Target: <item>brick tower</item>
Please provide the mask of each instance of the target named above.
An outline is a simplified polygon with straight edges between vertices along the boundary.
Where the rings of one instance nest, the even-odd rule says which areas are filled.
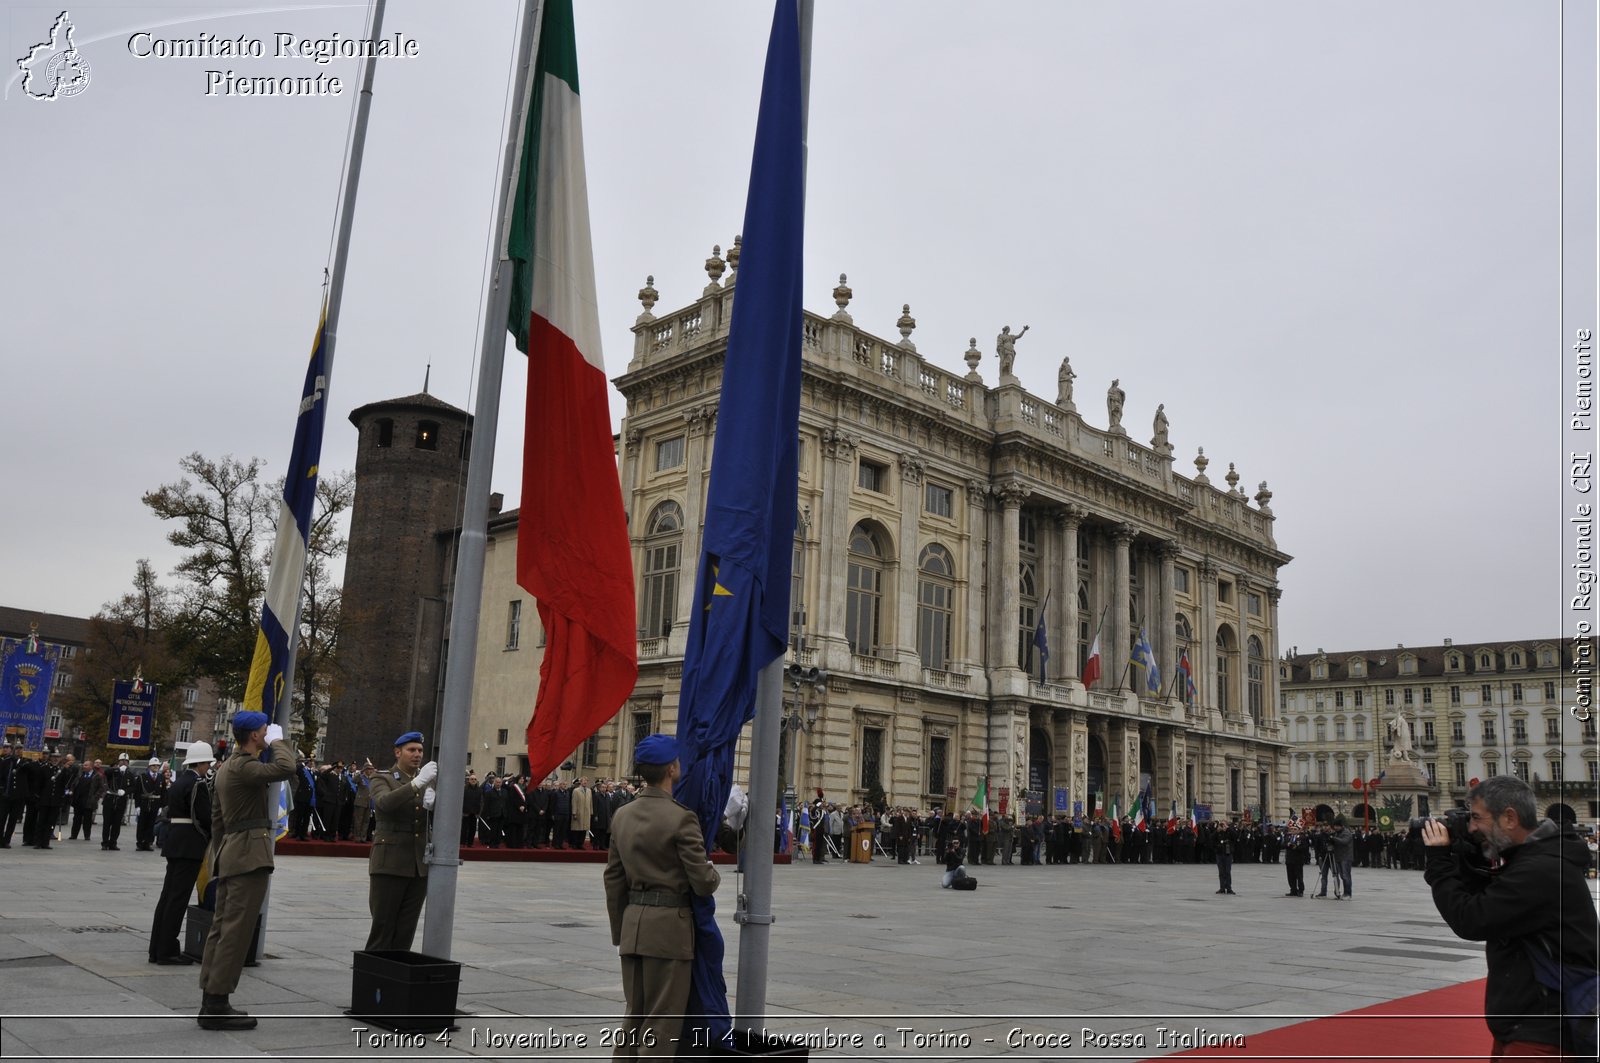
[[[341,672],[328,713],[325,750],[330,759],[370,758],[381,767],[387,766],[393,739],[408,730],[423,730],[431,756],[436,745],[435,722],[441,673],[446,592],[472,425],[470,414],[423,392],[412,396],[364,405],[348,415],[358,431],[356,480],[342,597]]]

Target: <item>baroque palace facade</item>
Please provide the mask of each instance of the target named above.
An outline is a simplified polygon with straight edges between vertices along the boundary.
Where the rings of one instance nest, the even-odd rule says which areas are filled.
[[[1226,488],[1211,484],[1202,453],[1193,477],[1177,472],[1162,410],[1150,445],[1135,441],[1121,424],[1124,398],[1114,384],[1107,396],[1109,427],[1094,428],[1077,412],[1071,367],[1063,360],[1055,403],[1028,394],[1011,371],[1015,337],[1002,333],[998,381],[984,384],[975,340],[963,376],[932,366],[915,351],[909,309],[897,323],[901,339],[889,341],[856,327],[847,309],[851,294],[842,276],[832,316],[805,315],[798,520],[794,538],[793,633],[781,776],[800,790],[856,802],[880,786],[891,804],[965,805],[986,775],[992,804],[1128,804],[1146,784],[1162,814],[1198,800],[1224,812],[1282,815],[1288,806],[1290,755],[1277,710],[1277,570],[1291,559],[1277,549],[1265,483],[1251,504],[1230,467]],[[712,279],[696,302],[658,317],[653,280],[642,291],[632,360],[614,383],[628,402],[619,439],[619,468],[638,581],[640,681],[623,710],[570,760],[565,775],[625,776],[632,744],[650,731],[674,729],[735,279],[736,247],[726,263],[716,251],[706,267]],[[481,620],[471,749],[475,766],[497,763],[516,771],[542,639],[532,601],[514,584],[515,512],[492,517]],[[1140,671],[1125,672],[1130,647],[1147,630],[1163,680],[1160,693],[1132,692]],[[1194,664],[1198,698],[1188,705],[1171,688],[1180,651]],[[1079,679],[1098,626],[1105,677],[1088,691]],[[1035,633],[1042,612],[1050,652],[1042,682]],[[738,754],[740,775],[748,771],[748,737]]]
[[[1297,807],[1326,805],[1330,811],[1361,817],[1369,796],[1353,782],[1376,778],[1389,764],[1390,724],[1398,717],[1405,719],[1418,763],[1427,772],[1430,813],[1465,806],[1472,781],[1498,774],[1514,774],[1533,784],[1541,810],[1562,802],[1588,823],[1600,818],[1600,757],[1594,716],[1580,697],[1579,679],[1593,667],[1593,639],[1536,638],[1520,641],[1459,644],[1446,638],[1442,645],[1290,654],[1281,661],[1282,711],[1287,737],[1292,741],[1291,794]],[[1374,810],[1386,803],[1382,784],[1369,800]]]

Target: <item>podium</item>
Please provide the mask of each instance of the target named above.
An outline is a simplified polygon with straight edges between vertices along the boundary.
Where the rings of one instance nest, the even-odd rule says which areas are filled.
[[[855,863],[870,863],[872,859],[872,840],[876,825],[871,821],[865,821],[850,828],[850,844],[849,861]]]

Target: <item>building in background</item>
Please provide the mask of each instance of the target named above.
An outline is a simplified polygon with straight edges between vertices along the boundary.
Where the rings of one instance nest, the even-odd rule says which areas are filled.
[[[1573,712],[1578,693],[1575,653],[1593,661],[1593,639],[1584,648],[1570,639],[1536,639],[1456,645],[1450,638],[1435,646],[1291,653],[1280,663],[1281,711],[1293,747],[1291,789],[1296,806],[1319,806],[1360,817],[1366,798],[1352,783],[1377,778],[1390,759],[1390,722],[1401,714],[1410,728],[1413,748],[1431,783],[1430,812],[1465,806],[1471,782],[1497,774],[1515,774],[1533,785],[1542,810],[1563,802],[1585,821],[1600,819],[1600,762],[1594,716],[1585,721]],[[1385,803],[1381,783],[1372,810]]]

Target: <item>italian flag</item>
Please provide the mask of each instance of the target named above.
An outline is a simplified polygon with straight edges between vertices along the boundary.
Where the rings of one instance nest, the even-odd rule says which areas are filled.
[[[535,707],[527,732],[530,776],[539,782],[616,712],[635,686],[637,670],[632,562],[615,456],[601,343],[587,200],[572,0],[545,0],[511,206],[506,251],[514,266],[508,327],[528,359],[525,447],[518,531],[517,579],[535,600],[547,638]]]
[[[988,788],[987,777],[982,777],[979,781],[972,803],[973,807],[981,813],[981,828],[983,833],[988,833],[990,829],[990,821],[987,803],[987,792]]]
[[[1100,642],[1099,633],[1097,632],[1091,644],[1089,656],[1085,664],[1082,675],[1082,682],[1085,689],[1090,689],[1099,680],[1101,673]]]

